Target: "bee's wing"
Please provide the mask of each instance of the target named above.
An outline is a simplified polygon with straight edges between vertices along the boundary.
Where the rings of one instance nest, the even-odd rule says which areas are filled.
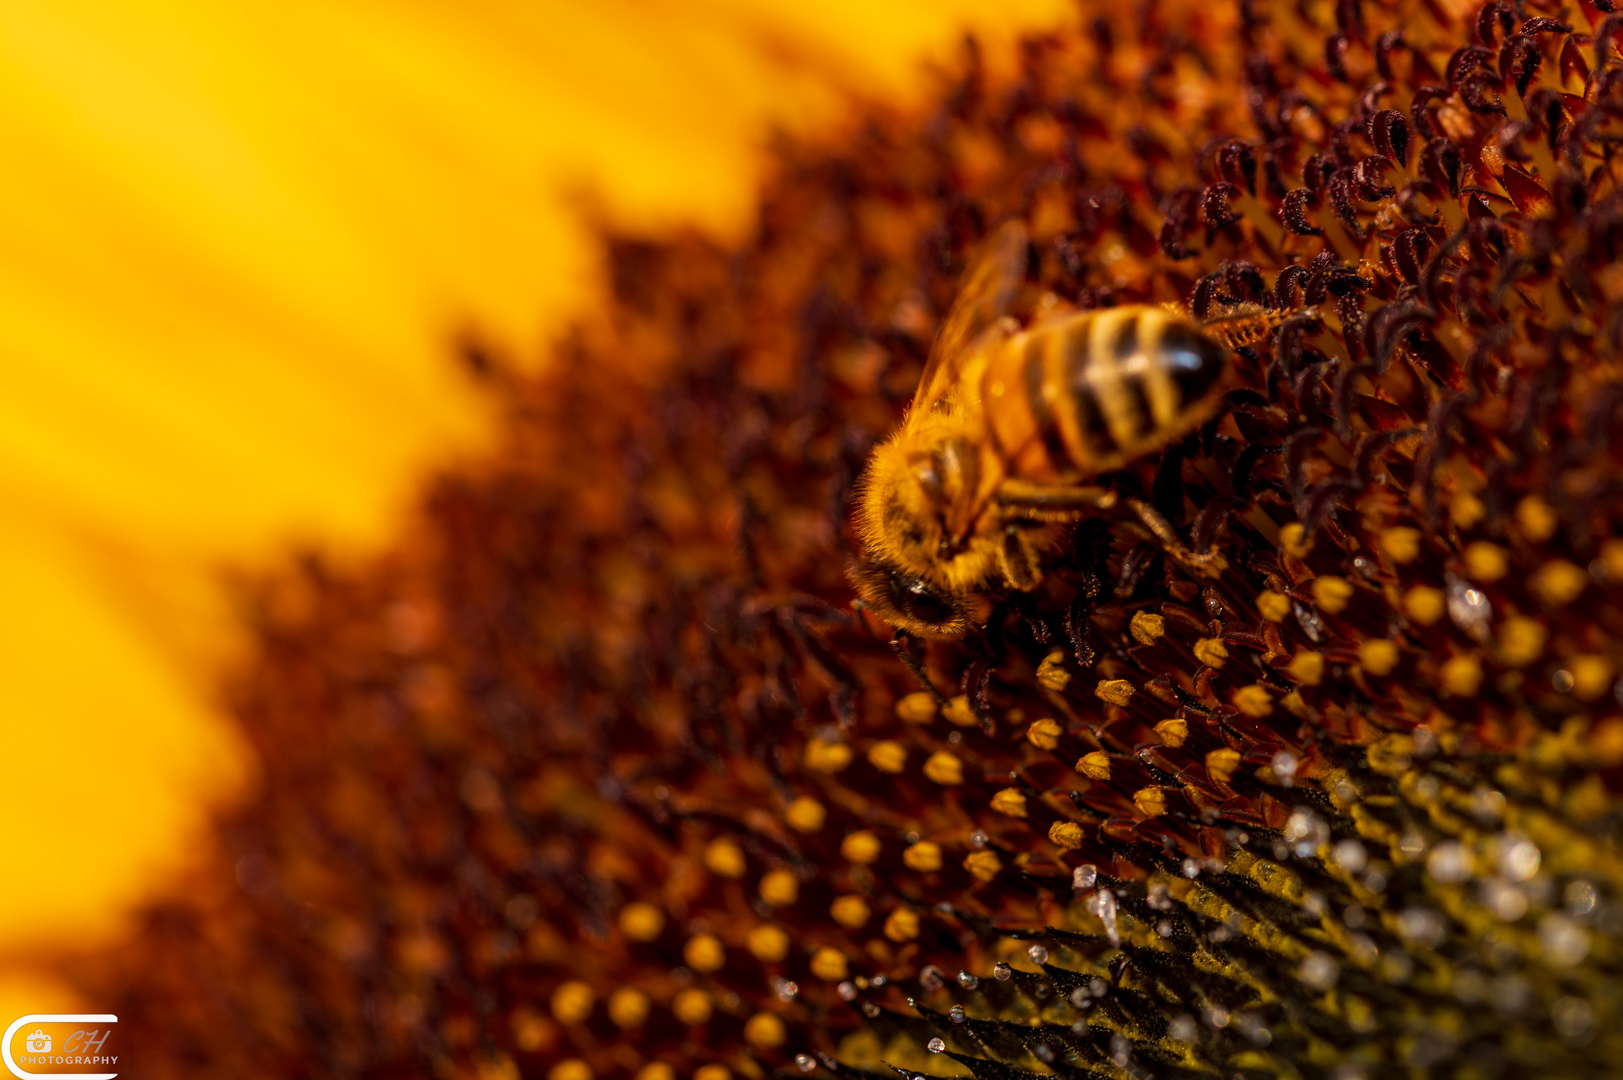
[[[970,344],[1004,315],[1025,275],[1028,240],[1024,224],[1017,220],[1004,223],[985,240],[971,258],[954,301],[937,334],[914,398],[911,414],[916,416],[950,394],[957,384],[956,374]]]

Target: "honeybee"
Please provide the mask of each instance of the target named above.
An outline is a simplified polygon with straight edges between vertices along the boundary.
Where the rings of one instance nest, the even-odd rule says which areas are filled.
[[[1025,276],[1027,235],[1021,223],[1010,222],[996,230],[972,259],[933,346],[912,403],[899,429],[873,451],[860,489],[854,523],[866,552],[850,573],[862,600],[881,618],[904,631],[930,636],[959,636],[989,608],[982,594],[991,587],[1033,590],[1042,579],[1042,559],[1066,542],[1066,523],[1124,502],[1173,558],[1212,575],[1224,568],[1219,554],[1191,552],[1154,508],[1087,481],[1165,447],[1211,420],[1222,409],[1231,377],[1230,348],[1261,337],[1279,321],[1275,315],[1250,309],[1203,322],[1164,308],[1140,305],[1057,314],[1023,329],[1005,314]]]

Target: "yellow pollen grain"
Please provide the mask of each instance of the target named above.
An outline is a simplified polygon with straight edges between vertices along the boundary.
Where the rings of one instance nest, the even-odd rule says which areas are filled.
[[[1558,519],[1554,510],[1547,502],[1535,495],[1529,495],[1521,500],[1517,505],[1514,512],[1515,519],[1523,534],[1532,542],[1543,542],[1553,536],[1558,525]]]
[[[1522,616],[1514,616],[1504,620],[1499,629],[1498,642],[1498,654],[1501,661],[1510,667],[1521,667],[1530,664],[1542,655],[1549,633],[1541,622],[1533,618]]]
[[[1450,517],[1455,526],[1460,529],[1469,529],[1482,520],[1486,513],[1486,507],[1479,497],[1469,492],[1460,492],[1453,497],[1450,504]]]
[[[1073,822],[1060,821],[1053,824],[1049,829],[1048,837],[1051,842],[1060,847],[1067,850],[1073,850],[1080,847],[1084,841],[1084,834],[1081,826]]]
[[[1229,654],[1225,644],[1221,640],[1214,638],[1201,638],[1194,644],[1192,651],[1196,659],[1205,666],[1215,669],[1220,669],[1226,664]]]
[[[782,907],[794,904],[798,897],[798,879],[794,873],[786,869],[775,869],[762,876],[758,891],[762,900],[771,906]]]
[[[618,916],[618,924],[621,931],[628,939],[639,942],[647,942],[657,939],[663,930],[665,922],[664,913],[658,908],[651,904],[643,902],[632,902],[624,906]]]
[[[553,991],[550,1003],[553,1017],[562,1023],[568,1025],[581,1023],[589,1017],[595,1001],[595,993],[590,985],[581,980],[571,980],[562,984]]]
[[[1474,655],[1462,654],[1452,657],[1441,665],[1438,676],[1442,691],[1446,694],[1459,697],[1473,697],[1479,689],[1483,678],[1483,671],[1479,660]]]
[[[830,916],[839,924],[849,929],[858,929],[869,920],[871,913],[868,903],[860,896],[850,894],[836,897],[829,908]]]
[[[1327,575],[1318,577],[1312,582],[1311,589],[1315,604],[1323,612],[1329,614],[1337,614],[1345,610],[1354,592],[1354,587],[1345,578]]]
[[[1552,607],[1564,606],[1579,596],[1587,586],[1588,576],[1584,571],[1569,561],[1557,559],[1545,563],[1534,572],[1530,583],[1534,592],[1543,602]]]
[[[548,1080],[593,1080],[593,1073],[589,1066],[581,1059],[568,1059],[553,1066],[548,1072]]]
[[[885,936],[892,941],[899,943],[916,939],[920,931],[920,921],[916,912],[909,908],[901,907],[890,913],[885,922],[883,929]]]
[[[1256,598],[1255,603],[1259,613],[1266,620],[1277,623],[1282,622],[1290,614],[1291,604],[1289,597],[1282,593],[1272,590],[1263,590]]]
[[[907,848],[902,855],[904,865],[913,870],[923,873],[935,872],[942,867],[942,853],[939,845],[928,841],[922,841]]]
[[[1039,749],[1051,751],[1057,749],[1063,730],[1060,724],[1052,718],[1044,718],[1033,722],[1028,729],[1026,736],[1028,742]]]
[[[848,972],[848,961],[846,956],[838,950],[828,947],[822,947],[815,952],[809,963],[809,968],[813,975],[826,981],[835,982],[845,979]]]
[[[1282,527],[1279,531],[1279,544],[1281,549],[1287,556],[1303,560],[1312,550],[1312,542],[1302,524],[1293,522]]]
[[[907,749],[900,743],[889,739],[874,744],[868,751],[867,759],[874,768],[884,773],[898,774],[904,771],[907,758]]]
[[[743,1036],[746,1042],[755,1047],[766,1049],[778,1047],[786,1041],[787,1035],[785,1026],[780,1018],[770,1013],[761,1012],[754,1015],[746,1023],[743,1030]]]
[[[1215,782],[1226,783],[1236,772],[1241,760],[1240,753],[1230,748],[1223,748],[1208,752],[1205,756],[1204,761],[1208,774]]]
[[[1600,547],[1600,559],[1608,577],[1614,581],[1623,580],[1623,538],[1612,538],[1603,541]]]
[[[1132,616],[1129,625],[1129,634],[1136,643],[1143,645],[1151,645],[1165,635],[1165,620],[1163,616],[1140,610]]]
[[[964,868],[976,879],[983,882],[990,882],[995,878],[1001,869],[1001,861],[994,851],[981,850],[970,853],[963,861]]]
[[[1060,692],[1066,688],[1072,676],[1064,667],[1065,654],[1063,650],[1054,650],[1047,655],[1037,668],[1036,679],[1040,685],[1051,691]]]
[[[1024,819],[1027,815],[1026,795],[1014,788],[1005,788],[994,794],[990,801],[991,809],[999,813],[1018,818]]]
[[[1359,646],[1359,664],[1368,674],[1379,677],[1389,674],[1396,666],[1400,657],[1399,649],[1394,642],[1384,639],[1367,639]]]
[[[667,1063],[658,1061],[646,1064],[634,1075],[634,1080],[676,1080],[675,1070]]]
[[[1378,536],[1376,542],[1379,551],[1394,564],[1403,565],[1410,563],[1419,556],[1422,534],[1419,529],[1405,526],[1396,526],[1383,530]]]
[[[1103,751],[1093,751],[1079,759],[1075,766],[1075,771],[1097,781],[1105,781],[1109,779],[1110,773],[1110,760],[1108,754]]]
[[[963,780],[963,769],[961,760],[947,751],[938,751],[925,761],[923,770],[927,778],[938,784],[946,786],[961,784]]]
[[[1181,747],[1187,739],[1189,731],[1187,721],[1180,718],[1169,718],[1156,724],[1153,729],[1166,745],[1174,748]]]
[[[1581,700],[1593,700],[1609,689],[1613,681],[1614,669],[1611,661],[1602,655],[1587,654],[1574,656],[1564,665],[1573,677],[1572,694]]]
[[[693,1074],[693,1080],[731,1080],[732,1074],[726,1066],[718,1063],[712,1063],[699,1067]]]
[[[1417,584],[1403,595],[1402,603],[1405,613],[1415,622],[1424,626],[1434,625],[1442,616],[1445,609],[1445,598],[1442,591],[1433,587]]]
[[[519,1049],[529,1052],[534,1052],[550,1047],[557,1037],[558,1030],[555,1024],[522,1007],[514,1015],[513,1022],[515,1043]]]
[[[761,924],[751,930],[746,939],[746,947],[753,956],[764,962],[777,962],[783,960],[788,952],[790,941],[788,934],[781,928],[773,924]]]
[[[1235,690],[1231,697],[1232,704],[1244,715],[1254,718],[1263,718],[1273,713],[1273,699],[1267,688],[1259,684],[1251,684]]]
[[[1606,719],[1595,725],[1590,734],[1589,741],[1589,749],[1596,763],[1602,767],[1613,767],[1623,762],[1623,717],[1614,716]]]
[[[1135,687],[1126,679],[1107,679],[1100,682],[1095,689],[1095,696],[1109,704],[1120,706],[1125,706],[1130,700],[1135,692]]]
[[[1143,816],[1149,818],[1158,817],[1166,812],[1167,804],[1166,794],[1160,787],[1144,787],[1133,794],[1133,801],[1135,806]]]
[[[649,998],[638,990],[628,987],[622,987],[611,994],[607,1002],[607,1012],[610,1019],[616,1026],[626,1029],[640,1027],[646,1020],[650,1007]]]
[[[800,796],[793,800],[785,810],[784,815],[786,823],[795,831],[808,834],[817,832],[822,828],[826,819],[826,810],[820,802],[808,796]]]
[[[908,694],[897,701],[895,708],[896,715],[905,722],[916,724],[927,723],[934,718],[937,712],[937,704],[934,696],[927,692],[920,691]]]
[[[979,721],[974,713],[966,696],[958,695],[949,700],[943,714],[950,723],[962,727],[972,727],[978,725]]]
[[[725,951],[719,939],[709,933],[700,933],[690,938],[684,947],[683,956],[687,965],[696,971],[707,973],[722,968],[725,963]]]
[[[851,763],[853,755],[850,746],[844,743],[827,741],[819,739],[812,739],[807,742],[803,757],[803,763],[809,770],[830,774],[839,773]]]
[[[1505,549],[1497,545],[1483,541],[1476,541],[1466,546],[1462,554],[1466,574],[1475,581],[1486,583],[1497,582],[1505,577],[1509,570],[1509,555]]]
[[[743,876],[748,866],[742,849],[730,839],[721,838],[711,841],[705,848],[703,854],[703,863],[711,872],[721,877],[735,879]]]
[[[682,1022],[689,1025],[697,1025],[705,1023],[710,1017],[713,1009],[712,1001],[705,991],[692,987],[679,991],[673,999],[671,1008],[674,1015]]]
[[[1322,680],[1325,664],[1324,654],[1314,651],[1302,651],[1293,656],[1287,668],[1288,673],[1299,685],[1318,686]]]
[[[842,857],[852,863],[860,865],[870,864],[877,860],[881,851],[881,842],[872,832],[864,830],[849,834],[842,841],[840,851]]]

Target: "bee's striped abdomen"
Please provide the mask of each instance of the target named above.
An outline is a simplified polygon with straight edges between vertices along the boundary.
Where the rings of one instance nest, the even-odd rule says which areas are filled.
[[[1074,314],[1013,337],[988,366],[983,386],[989,433],[1013,476],[1041,482],[1065,475],[1092,475],[1160,449],[1212,416],[1227,363],[1225,350],[1191,324],[1157,307],[1133,306]]]

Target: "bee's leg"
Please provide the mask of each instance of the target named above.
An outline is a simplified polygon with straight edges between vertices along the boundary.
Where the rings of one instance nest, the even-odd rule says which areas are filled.
[[[1101,486],[1085,485],[1049,485],[1011,479],[1006,479],[999,487],[995,497],[998,504],[1012,514],[1036,520],[1073,520],[1079,512],[1088,509],[1109,509],[1119,498],[1113,490]]]
[[[911,647],[912,637],[898,629],[889,644],[893,651],[935,701],[939,708],[946,708],[948,700],[933,683],[920,660],[913,653]]]
[[[1128,506],[1157,539],[1168,554],[1180,563],[1211,577],[1217,577],[1229,565],[1219,552],[1195,552],[1186,547],[1166,519],[1151,506],[1141,500],[1135,498],[1126,500]]]

